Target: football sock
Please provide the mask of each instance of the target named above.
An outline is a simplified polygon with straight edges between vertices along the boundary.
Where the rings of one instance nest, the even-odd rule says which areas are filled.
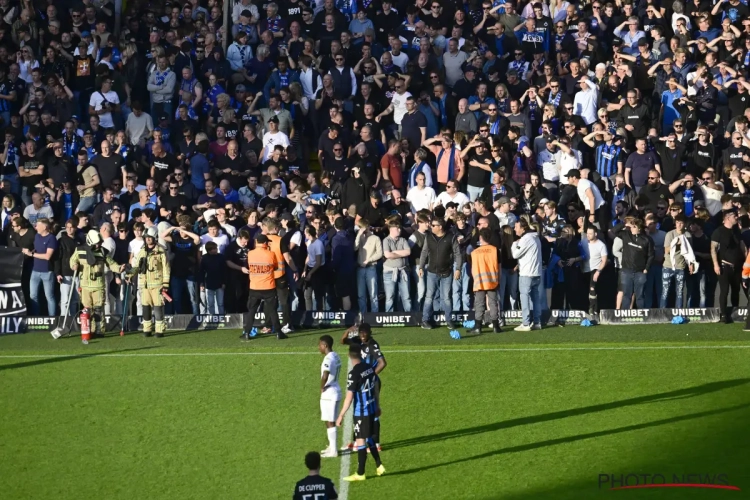
[[[377,447],[375,443],[371,438],[368,442],[370,451],[377,467],[381,466],[381,462],[379,454]]]
[[[329,449],[332,450],[336,450],[337,440],[337,427],[333,426],[335,427],[327,428],[327,433],[329,444]]]
[[[379,417],[374,418],[373,434],[372,439],[373,439],[375,444],[381,443],[380,442],[380,422]]]
[[[365,475],[365,468],[367,457],[367,446],[362,446],[357,448],[358,456],[358,465],[357,474],[361,475]]]

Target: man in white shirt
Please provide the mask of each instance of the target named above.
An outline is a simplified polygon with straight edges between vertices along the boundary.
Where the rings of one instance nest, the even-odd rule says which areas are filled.
[[[453,180],[449,180],[446,184],[446,191],[439,195],[436,200],[436,205],[446,206],[449,202],[457,203],[459,211],[466,203],[470,203],[468,196],[458,190],[458,183]]]
[[[93,92],[90,98],[89,107],[89,115],[98,115],[100,120],[100,126],[105,129],[114,127],[112,112],[120,110],[120,103],[118,95],[115,91],[111,90],[113,81],[110,77],[106,77],[102,82],[101,90]]]
[[[261,156],[261,163],[265,162],[272,156],[275,146],[281,145],[282,147],[287,148],[290,144],[289,137],[284,133],[279,131],[279,121],[278,117],[274,116],[268,119],[268,131],[264,133],[262,141],[263,145],[263,148]]]
[[[589,283],[589,311],[591,314],[598,313],[597,301],[599,277],[601,273],[607,265],[608,255],[607,246],[603,241],[599,240],[596,227],[592,225],[588,225],[586,232],[586,237],[581,239],[581,243],[584,259],[582,269],[585,281]]]
[[[325,423],[329,446],[321,452],[321,457],[337,457],[337,428],[335,424],[338,417],[339,404],[341,397],[341,390],[338,382],[338,378],[341,368],[341,361],[339,355],[332,349],[333,345],[333,338],[329,335],[324,335],[320,337],[318,346],[320,353],[324,355],[324,359],[321,365],[321,379],[320,383],[321,393],[320,400],[321,420]]]
[[[597,85],[586,76],[582,76],[579,81],[581,90],[575,94],[574,103],[574,114],[581,116],[588,126],[597,121],[597,106],[599,90]]]
[[[416,186],[408,190],[406,199],[410,203],[412,212],[416,214],[419,210],[426,209],[430,210],[435,203],[436,199],[434,188],[425,186],[425,174],[421,172],[416,175]]]
[[[584,206],[585,211],[588,215],[588,222],[593,224],[599,221],[600,229],[605,230],[607,227],[605,217],[607,210],[602,209],[605,203],[597,186],[587,179],[583,179],[581,171],[577,169],[573,169],[566,174],[570,185],[576,188],[578,196]]]
[[[398,131],[400,135],[400,127],[403,116],[407,113],[406,101],[412,94],[406,90],[407,85],[404,79],[399,76],[395,85],[396,92],[392,96],[391,104],[381,113],[375,118],[376,122],[380,122],[383,116],[393,113],[394,124],[398,127]]]

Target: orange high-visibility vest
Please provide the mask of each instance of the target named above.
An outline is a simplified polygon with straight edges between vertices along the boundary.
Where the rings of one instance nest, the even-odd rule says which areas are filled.
[[[500,268],[498,258],[498,250],[494,245],[486,244],[478,247],[471,252],[472,267],[471,269],[474,282],[473,290],[478,291],[482,290],[486,291],[495,289],[499,286],[500,278]]]
[[[743,265],[742,274],[742,278],[746,278],[750,277],[750,254],[749,252]]]
[[[257,248],[249,252],[247,256],[249,273],[249,289],[258,291],[275,289],[276,286],[274,277],[275,271],[278,266],[275,254],[262,246],[258,246]]]
[[[285,276],[285,260],[281,251],[280,244],[281,246],[281,237],[277,235],[266,235],[269,240],[268,249],[274,253],[277,259],[277,267],[274,274],[275,279],[281,278]]]

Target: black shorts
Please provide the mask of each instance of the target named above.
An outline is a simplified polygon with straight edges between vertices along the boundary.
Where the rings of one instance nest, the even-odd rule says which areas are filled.
[[[342,273],[336,273],[335,282],[334,287],[337,298],[352,297],[355,295],[354,290],[354,276],[348,274]]]
[[[372,437],[372,433],[374,428],[374,415],[367,416],[354,416],[354,435],[355,439],[361,439],[366,440]]]

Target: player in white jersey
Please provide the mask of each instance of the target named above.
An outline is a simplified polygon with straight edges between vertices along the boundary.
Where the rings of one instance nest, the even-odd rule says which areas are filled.
[[[328,448],[320,452],[322,457],[337,457],[337,428],[335,423],[338,416],[339,405],[341,397],[341,390],[338,382],[338,378],[341,367],[341,361],[339,355],[332,350],[334,341],[330,335],[325,335],[319,338],[319,352],[325,356],[321,366],[321,381],[320,385],[321,395],[320,401],[321,419],[326,425],[328,441]]]

